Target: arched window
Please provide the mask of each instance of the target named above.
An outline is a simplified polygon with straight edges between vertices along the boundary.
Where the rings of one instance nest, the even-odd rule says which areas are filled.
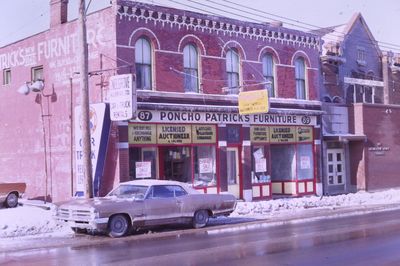
[[[196,47],[190,44],[185,46],[183,50],[184,62],[184,74],[185,72],[184,81],[184,86],[185,92],[198,92],[198,53]]]
[[[305,63],[303,58],[300,57],[295,60],[295,70],[296,90],[296,98],[299,99],[306,99],[306,88],[305,69]]]
[[[152,88],[151,83],[152,79],[151,74],[152,73],[151,68],[152,68],[151,64],[152,60],[151,55],[152,55],[150,42],[145,38],[141,38],[136,41],[135,46],[135,55],[136,77],[136,87],[139,89],[144,89],[149,90]]]
[[[265,89],[269,90],[268,91],[269,97],[275,97],[275,79],[274,81],[275,66],[273,56],[268,53],[263,56],[262,61],[263,70],[263,74],[265,82],[270,82],[266,84],[265,85]]]
[[[233,49],[229,49],[226,54],[226,69],[227,73],[229,94],[237,94],[239,91],[239,56],[237,51]]]

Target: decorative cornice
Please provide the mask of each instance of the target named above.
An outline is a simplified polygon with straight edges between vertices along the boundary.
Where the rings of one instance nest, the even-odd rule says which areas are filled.
[[[120,20],[126,19],[127,21],[136,20],[136,22],[143,21],[146,23],[153,23],[154,26],[159,25],[163,27],[177,27],[179,31],[182,28],[190,29],[194,31],[208,32],[219,35],[234,37],[241,37],[247,39],[253,39],[301,47],[301,46],[315,49],[319,49],[320,44],[320,40],[318,36],[310,36],[291,33],[283,32],[278,29],[268,29],[268,25],[249,23],[251,26],[236,25],[235,23],[225,22],[220,20],[216,20],[217,17],[204,15],[204,18],[198,18],[188,15],[181,15],[173,14],[161,11],[156,11],[143,7],[119,5],[117,11],[117,15]],[[146,5],[146,7],[151,7],[151,5]],[[172,8],[171,12],[175,10]],[[189,12],[184,13],[188,14]]]

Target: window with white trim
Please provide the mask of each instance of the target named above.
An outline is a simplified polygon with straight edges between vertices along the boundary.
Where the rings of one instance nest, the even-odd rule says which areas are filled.
[[[227,51],[226,56],[226,65],[228,88],[228,94],[238,94],[239,92],[239,57],[238,52],[234,49],[232,48]]]
[[[42,80],[44,79],[43,66],[39,66],[37,67],[33,67],[31,70],[31,80],[33,81]]]
[[[306,99],[306,87],[305,68],[305,62],[303,58],[300,57],[295,60],[295,70],[296,90],[296,98],[299,99]]]
[[[184,86],[185,92],[197,92],[199,91],[198,86],[199,88],[198,75],[198,54],[197,50],[195,46],[191,44],[189,44],[184,47],[183,51],[184,59]]]
[[[264,87],[268,90],[269,97],[275,97],[275,87],[274,85],[275,81],[274,77],[275,71],[275,65],[273,56],[269,53],[268,53],[263,56],[262,61],[263,73],[264,81],[270,83],[266,83]]]
[[[136,87],[139,89],[149,90],[153,87],[151,85],[152,79],[152,63],[151,65],[152,59],[152,54],[150,42],[146,39],[142,37],[136,41],[135,46],[135,55],[136,77]]]

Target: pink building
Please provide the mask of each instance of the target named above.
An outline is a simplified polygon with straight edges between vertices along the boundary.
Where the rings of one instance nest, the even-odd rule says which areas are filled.
[[[95,192],[100,195],[107,193],[117,182],[140,178],[172,179],[186,182],[207,193],[219,193],[227,191],[245,200],[270,198],[274,195],[298,195],[315,194],[321,185],[319,170],[320,142],[319,61],[320,39],[315,35],[285,28],[281,25],[259,24],[128,1],[118,1],[116,5],[89,15],[87,24],[89,48],[90,98],[94,108],[108,102],[108,79],[117,74],[134,74],[137,91],[138,108],[135,118],[119,122],[112,122],[109,129],[100,123],[108,121],[107,109],[104,120],[95,108],[92,114],[92,129],[103,128],[101,146],[94,147],[98,154],[95,182]],[[56,201],[68,198],[80,190],[79,147],[79,122],[75,124],[75,106],[79,105],[79,86],[77,21],[66,22],[66,4],[51,2],[52,21],[50,30],[0,48],[0,67],[3,74],[1,96],[8,100],[0,106],[2,117],[0,174],[5,181],[27,181],[29,198],[46,197]],[[266,89],[269,93],[269,113],[242,115],[238,113],[238,96],[239,92]],[[22,84],[44,79],[43,95],[32,93],[26,96],[16,93]]]

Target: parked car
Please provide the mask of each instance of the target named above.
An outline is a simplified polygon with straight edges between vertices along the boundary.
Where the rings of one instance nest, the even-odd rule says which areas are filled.
[[[26,183],[0,183],[0,205],[4,205],[5,207],[12,208],[16,207],[18,204],[18,199],[24,195],[26,188]]]
[[[200,228],[206,226],[210,217],[214,217],[224,215],[226,216],[233,212],[236,206],[236,200],[234,196],[229,194],[203,194],[184,183],[173,181],[151,180],[137,180],[122,183],[105,197],[89,199],[74,199],[68,202],[61,204],[55,211],[55,218],[69,223],[72,229],[81,231],[84,230],[106,232],[112,237],[121,237],[126,235],[133,230],[137,230],[141,228],[159,225],[183,223],[189,223],[195,228]]]

